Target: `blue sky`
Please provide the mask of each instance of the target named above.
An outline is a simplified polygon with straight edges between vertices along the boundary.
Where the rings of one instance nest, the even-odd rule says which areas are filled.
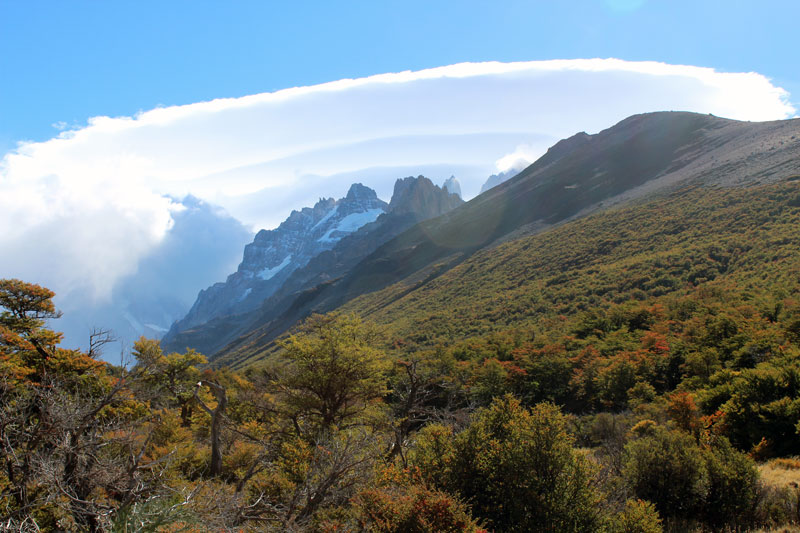
[[[80,125],[93,115],[129,115],[161,105],[187,104],[222,97],[233,97],[372,74],[429,68],[467,61],[512,61],[604,57],[712,67],[720,71],[761,73],[792,93],[792,102],[800,102],[800,60],[797,55],[796,24],[800,17],[800,1],[675,0],[462,1],[233,1],[229,2],[142,0],[124,2],[0,1],[0,154],[13,147],[18,140],[44,140],[56,134],[53,124]]]

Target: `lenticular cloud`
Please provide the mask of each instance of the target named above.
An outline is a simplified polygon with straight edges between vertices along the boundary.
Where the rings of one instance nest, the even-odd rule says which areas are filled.
[[[558,139],[579,131],[596,132],[634,113],[663,110],[688,110],[743,120],[774,120],[794,115],[785,92],[758,73],[719,73],[713,69],[648,62],[594,59],[513,63],[467,63],[414,72],[392,73],[254,95],[150,110],[133,117],[93,117],[85,127],[65,132],[46,142],[23,143],[2,158],[0,175],[0,277],[18,277],[48,285],[62,295],[81,294],[83,300],[108,303],[116,283],[124,276],[135,275],[143,258],[166,239],[182,206],[170,199],[190,194],[222,206],[253,229],[275,226],[292,209],[311,203],[320,195],[341,196],[355,176],[386,199],[395,178],[410,174],[440,172],[434,179],[456,174],[467,197],[476,194],[485,178],[521,155],[532,160]]]

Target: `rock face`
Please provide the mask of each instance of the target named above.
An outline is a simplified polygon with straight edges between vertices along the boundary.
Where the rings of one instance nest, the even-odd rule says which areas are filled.
[[[251,322],[262,323],[273,319],[294,303],[300,293],[313,290],[345,275],[360,261],[388,241],[420,222],[443,214],[464,203],[459,197],[434,184],[427,178],[421,176],[400,179],[396,182],[390,204],[378,201],[373,190],[354,184],[347,196],[331,209],[331,200],[322,200],[314,207],[295,212],[276,230],[259,232],[254,241],[246,247],[244,261],[226,283],[220,283],[202,292],[188,316],[176,323],[162,341],[165,350],[182,350],[190,346],[210,356],[246,330]],[[376,219],[372,217],[375,206],[382,208]],[[292,258],[284,267],[280,266],[290,254]],[[299,304],[296,311],[305,312],[306,308]],[[323,201],[325,206],[316,211]],[[302,257],[303,265],[296,263]],[[362,224],[357,228],[349,230],[357,224]]]
[[[310,259],[322,252],[330,249],[343,237],[350,234],[376,219],[388,209],[388,205],[377,197],[373,190],[360,184],[352,184],[345,198],[338,200],[331,198],[322,198],[312,207],[294,211],[276,230],[259,230],[252,243],[245,246],[243,259],[236,272],[230,275],[224,283],[217,283],[200,292],[188,315],[172,326],[168,335],[202,324],[218,316],[241,314],[257,307],[280,287],[295,270],[306,265]]]
[[[416,178],[410,177],[397,180],[389,206],[389,210],[396,215],[411,213],[415,214],[419,220],[428,219],[446,212],[462,203],[461,197],[451,193],[443,194],[443,189],[435,185],[427,178],[420,176]]]
[[[451,194],[454,194],[463,199],[461,188],[459,181],[456,179],[454,175],[450,175],[452,176],[446,180],[443,185],[442,188],[446,190]]]

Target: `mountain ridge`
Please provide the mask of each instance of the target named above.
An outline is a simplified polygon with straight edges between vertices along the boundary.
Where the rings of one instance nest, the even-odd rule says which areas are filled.
[[[537,232],[595,211],[673,189],[680,184],[733,185],[776,181],[800,169],[800,121],[778,121],[766,123],[745,123],[695,113],[663,112],[632,116],[594,135],[581,133],[556,143],[546,154],[516,176],[452,211],[413,227],[384,244],[357,264],[343,277],[316,287],[282,308],[283,313],[262,313],[261,319],[250,322],[248,333],[220,351],[217,356],[217,363],[242,362],[268,349],[271,342],[308,313],[330,311],[362,295],[382,289],[407,278],[420,278],[426,283],[459,264],[478,250],[492,246],[510,235],[521,236],[528,232]]]
[[[323,251],[332,247],[343,237],[375,219],[388,209],[388,204],[379,199],[372,189],[357,183],[350,187],[346,196],[338,200],[331,198],[321,198],[314,206],[292,211],[288,218],[273,230],[260,230],[251,242],[244,247],[243,258],[236,271],[225,280],[200,291],[192,307],[184,317],[173,324],[166,336],[167,340],[181,331],[206,322],[218,316],[242,313],[253,309],[278,289],[293,271],[304,266],[309,260]]]
[[[281,279],[281,284],[252,308],[217,314],[205,321],[193,324],[181,330],[176,329],[162,339],[162,344],[168,349],[181,350],[191,346],[210,355],[229,342],[233,341],[236,334],[244,331],[259,315],[264,307],[274,310],[287,307],[285,300],[293,298],[293,294],[308,290],[320,284],[330,283],[332,279],[340,277],[359,260],[368,254],[379,245],[422,220],[445,212],[463,203],[459,197],[433,184],[427,177],[420,176],[403,178],[396,181],[392,198],[385,211],[374,220],[349,233],[308,260],[305,264],[294,269]]]

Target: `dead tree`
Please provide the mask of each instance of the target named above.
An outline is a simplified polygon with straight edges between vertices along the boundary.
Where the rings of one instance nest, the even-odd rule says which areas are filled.
[[[225,389],[217,383],[201,380],[197,385],[194,396],[199,405],[211,418],[211,430],[210,434],[211,442],[211,449],[210,476],[218,476],[222,471],[221,431],[224,414],[228,401]],[[217,400],[217,405],[213,410],[207,406],[199,396],[198,392],[203,385],[209,387]]]

